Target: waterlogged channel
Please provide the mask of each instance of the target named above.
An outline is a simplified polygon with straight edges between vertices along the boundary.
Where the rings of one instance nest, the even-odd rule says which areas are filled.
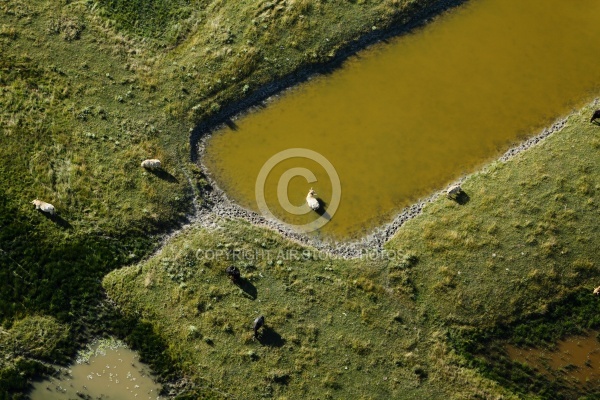
[[[262,110],[250,113],[214,134],[207,144],[203,162],[221,188],[240,205],[258,212],[255,185],[262,167],[275,154],[290,148],[308,149],[323,155],[335,169],[340,178],[341,196],[337,214],[315,234],[323,238],[347,239],[361,236],[392,218],[398,211],[498,156],[516,142],[532,135],[597,95],[600,81],[600,56],[596,50],[600,31],[600,2],[596,0],[565,1],[561,0],[472,0],[415,32],[373,47],[349,59],[341,69],[328,76],[320,76],[282,95]],[[278,184],[286,186],[291,205],[302,206],[309,188],[313,187],[321,199],[330,204],[335,202],[334,188],[324,167],[310,158],[293,157],[276,164],[265,179],[265,201],[270,211],[285,222],[300,225],[316,218],[315,214],[295,215],[282,209],[282,193],[277,193]],[[293,168],[305,168],[313,172],[317,182],[308,182]]]
[[[89,399],[123,400],[136,399],[146,399],[159,400],[160,386],[153,381],[147,366],[139,362],[137,353],[127,348],[123,343],[113,340],[102,340],[80,353],[75,364],[69,368],[63,369],[60,377],[34,383],[34,389],[30,395],[31,400],[62,400],[82,398]]]

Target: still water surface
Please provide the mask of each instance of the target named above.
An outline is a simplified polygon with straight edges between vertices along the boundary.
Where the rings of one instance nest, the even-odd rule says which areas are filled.
[[[339,209],[330,222],[315,234],[324,238],[346,239],[361,236],[390,219],[401,209],[498,156],[512,144],[536,133],[545,126],[596,96],[600,88],[600,53],[596,50],[600,33],[600,0],[473,0],[414,32],[373,47],[349,59],[342,68],[329,76],[318,77],[289,91],[260,111],[250,113],[237,121],[237,129],[223,128],[209,140],[204,161],[216,181],[236,202],[249,209],[258,210],[255,198],[255,182],[263,164],[276,153],[291,148],[306,148],[320,153],[332,163],[340,177],[342,191]],[[326,203],[332,202],[332,186],[323,168],[309,159],[295,158],[278,164],[266,179],[266,202],[273,213],[288,223],[303,224],[315,218],[314,213],[294,217],[280,207],[276,189],[281,176],[287,169],[303,167],[313,171],[318,181],[310,184],[302,177],[292,178],[287,189],[290,203],[300,206],[311,186]]]
[[[117,341],[103,341],[90,347],[86,353],[80,354],[76,364],[62,371],[62,377],[35,383],[31,395],[31,400],[62,400],[82,398],[114,400],[146,399],[159,400],[160,386],[153,381],[147,366],[139,362],[138,355],[123,344]]]
[[[508,354],[511,359],[528,365],[547,377],[550,380],[555,379],[555,375],[565,375],[571,377],[571,382],[576,382],[579,386],[592,385],[597,385],[600,381],[600,343],[597,338],[598,332],[594,331],[585,336],[568,338],[557,343],[556,349],[552,351],[544,349],[531,348],[529,349],[522,349],[512,346],[507,347]]]

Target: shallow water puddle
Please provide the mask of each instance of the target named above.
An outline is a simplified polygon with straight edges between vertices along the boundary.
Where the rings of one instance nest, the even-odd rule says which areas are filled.
[[[137,353],[125,347],[123,343],[116,341],[101,341],[88,349],[86,353],[80,354],[76,364],[62,371],[62,377],[34,383],[34,388],[31,394],[31,400],[58,400],[79,398],[125,400],[134,399],[159,399],[160,386],[153,381],[147,366],[139,362]]]
[[[530,349],[522,349],[512,346],[507,346],[507,350],[509,357],[513,360],[529,365],[552,380],[555,374],[560,373],[574,379],[581,385],[600,382],[600,343],[597,338],[598,332],[592,332],[588,336],[580,337],[573,337],[558,343],[556,349],[552,351],[534,348]]]
[[[600,2],[596,0],[565,1],[559,0],[473,0],[415,32],[376,46],[348,60],[342,68],[329,76],[316,78],[286,93],[262,110],[250,113],[237,121],[235,129],[227,127],[216,133],[208,142],[204,161],[212,175],[229,196],[244,207],[258,211],[255,186],[262,167],[275,154],[290,148],[310,149],[324,156],[336,170],[341,183],[340,205],[330,222],[316,232],[321,237],[343,239],[361,236],[393,217],[401,209],[498,156],[512,144],[536,133],[559,117],[593,98],[600,87],[600,56],[596,50],[600,29]],[[311,186],[326,203],[334,203],[337,196],[324,167],[309,157],[297,156],[285,160],[268,169],[264,187],[266,205],[274,215],[291,224],[305,224],[318,217],[303,204]],[[286,192],[292,206],[303,206],[304,215],[294,215],[283,208]],[[316,183],[299,175],[303,167],[315,173]]]

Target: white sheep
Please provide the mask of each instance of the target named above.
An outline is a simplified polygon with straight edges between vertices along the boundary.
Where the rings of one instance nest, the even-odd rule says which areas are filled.
[[[460,185],[454,185],[449,188],[448,189],[446,193],[448,198],[452,199],[456,199],[462,192],[462,189]]]
[[[306,201],[308,205],[312,210],[316,211],[319,209],[320,205],[318,200],[316,196],[317,195],[313,189],[311,188],[308,193],[306,197]]]
[[[600,295],[600,286],[598,287],[596,287],[593,292],[594,295]]]
[[[31,202],[35,207],[35,208],[51,215],[54,215],[56,211],[55,212],[55,208],[52,204],[36,199]]]
[[[161,164],[160,160],[156,159],[147,159],[143,161],[142,160],[141,166],[147,169],[159,169],[161,168]]]

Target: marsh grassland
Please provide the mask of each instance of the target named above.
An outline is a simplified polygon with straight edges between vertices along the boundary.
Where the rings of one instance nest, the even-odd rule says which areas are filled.
[[[588,123],[590,107],[571,115],[564,129],[506,163],[497,162],[467,179],[463,186],[471,200],[462,206],[441,197],[406,225],[386,247],[395,258],[346,260],[329,257],[277,258],[281,250],[309,251],[271,231],[237,220],[221,220],[213,228],[191,227],[179,233],[151,258],[164,234],[180,226],[193,211],[192,198],[208,189],[199,168],[190,161],[190,129],[222,118],[243,99],[259,99],[277,81],[318,67],[347,51],[355,40],[398,28],[420,12],[439,4],[433,1],[372,0],[335,2],[298,0],[278,1],[46,1],[2,0],[0,8],[0,399],[25,398],[31,377],[52,373],[52,363],[67,364],[75,351],[93,337],[113,335],[128,342],[180,398],[518,398],[566,398],[593,393],[557,380],[553,391],[546,390],[535,371],[511,362],[501,350],[506,343],[550,346],[560,337],[598,327],[597,299],[590,295],[598,277],[598,227],[600,126]],[[236,287],[222,271],[230,262],[225,255],[237,248],[264,255],[251,261],[234,261],[246,279]],[[50,219],[29,204],[35,197],[55,204],[59,215]],[[161,158],[166,169],[157,175],[140,168],[141,159]],[[252,337],[251,322],[259,313],[266,315],[266,328],[257,340]],[[221,250],[217,258],[200,257],[198,250]]]

